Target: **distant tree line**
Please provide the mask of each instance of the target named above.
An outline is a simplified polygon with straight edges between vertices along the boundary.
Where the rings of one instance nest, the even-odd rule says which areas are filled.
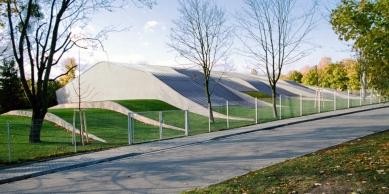
[[[300,71],[294,70],[285,75],[280,75],[284,79],[290,80],[307,85],[312,86],[322,87],[334,89],[341,91],[352,90],[362,90],[362,85],[361,81],[362,77],[362,68],[360,64],[355,60],[349,59],[345,59],[339,62],[333,63],[329,57],[324,57],[318,65],[312,66],[307,66],[303,67]],[[372,88],[372,85],[368,85],[368,88]],[[370,76],[368,76],[368,81],[370,81]]]
[[[285,79],[289,79],[301,83],[314,86],[331,88],[341,90],[351,89],[352,90],[361,90],[364,97],[366,93],[366,89],[374,89],[381,95],[387,97],[389,96],[389,23],[389,1],[385,0],[374,0],[376,1],[362,0],[358,1],[354,0],[341,0],[334,9],[331,9],[329,20],[335,33],[338,35],[340,40],[347,41],[355,53],[355,58],[335,63],[330,62],[330,58],[325,57],[318,66],[310,67],[305,67],[299,71],[292,71],[287,74],[282,76]]]

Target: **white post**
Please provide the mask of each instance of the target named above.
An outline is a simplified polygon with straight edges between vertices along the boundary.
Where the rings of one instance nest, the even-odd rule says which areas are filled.
[[[73,146],[76,142],[75,135],[75,123],[76,115],[76,111],[74,108],[73,121],[73,131],[72,136],[73,134],[72,141]]]
[[[11,156],[11,151],[10,136],[10,125],[9,121],[7,121],[7,125],[8,137],[8,150],[9,162],[11,162],[12,161]]]
[[[336,90],[334,90],[334,110],[336,110]]]
[[[190,132],[189,133],[190,128],[189,123],[189,117],[188,110],[185,110],[185,136],[189,136]]]
[[[80,108],[78,112],[79,113],[80,125],[80,130],[79,128],[80,132],[81,144],[83,146],[85,145],[84,140],[84,132],[82,120],[82,111]]]
[[[300,116],[303,116],[303,112],[302,99],[302,94],[300,94]]]
[[[350,108],[350,91],[348,89],[348,108]]]
[[[258,124],[258,101],[256,97],[255,100],[255,123]]]
[[[280,95],[280,116],[279,117],[281,121],[282,118],[282,95]]]
[[[208,102],[208,111],[209,115],[208,122],[209,126],[208,124],[209,130],[209,134],[211,131],[211,123],[210,116],[211,118],[211,114],[210,110],[211,112],[210,108],[210,104]]]
[[[89,140],[87,128],[86,114],[86,110],[84,109],[83,109],[83,113],[84,127],[85,132],[86,136],[86,142],[89,143]]]
[[[370,96],[370,104],[372,104],[372,101],[373,89],[371,89]]]
[[[318,113],[322,112],[321,111],[321,92],[319,89],[318,98],[319,96],[318,103]],[[323,102],[324,102],[324,101],[323,100]]]
[[[360,90],[360,106],[362,106],[362,90]]]
[[[226,107],[227,121],[227,129],[229,129],[229,103],[227,99],[226,103]]]
[[[163,126],[163,120],[162,113],[160,110],[159,114],[159,118],[160,124],[159,128],[160,136],[160,140],[164,139],[163,138],[163,129],[162,124]]]
[[[75,131],[76,127],[75,123],[76,119],[76,111],[74,108],[73,121],[73,131],[72,131],[73,133],[72,142],[74,145],[74,152],[77,152],[77,147],[76,136]]]
[[[128,137],[129,145],[132,145],[133,143],[133,132],[132,128],[133,130],[132,124],[133,126],[132,119],[132,113],[128,113]]]

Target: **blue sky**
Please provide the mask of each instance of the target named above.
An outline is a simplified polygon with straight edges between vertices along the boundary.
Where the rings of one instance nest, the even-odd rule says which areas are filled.
[[[176,53],[166,46],[166,42],[170,41],[168,37],[171,28],[173,27],[172,20],[180,17],[177,9],[179,5],[177,0],[157,0],[157,4],[152,9],[146,8],[139,8],[131,4],[124,8],[113,12],[102,11],[95,15],[88,27],[89,32],[96,32],[105,26],[112,25],[118,25],[118,28],[131,28],[127,31],[111,33],[106,41],[104,39],[104,48],[106,52],[100,50],[92,51],[80,50],[81,65],[87,68],[95,64],[100,61],[106,61],[132,63],[141,63],[153,65],[180,66],[176,61]],[[334,34],[329,23],[322,19],[316,30],[312,32],[310,42],[319,46],[308,56],[295,63],[284,68],[283,72],[286,73],[291,70],[298,70],[307,65],[317,65],[320,61],[322,57],[331,57],[333,62],[339,61],[345,58],[350,58],[353,54],[345,51],[351,50],[343,42],[339,41],[337,35]],[[232,25],[234,22],[233,14],[244,6],[243,0],[216,0],[219,6],[224,7]],[[234,61],[235,71],[249,74],[250,70],[247,66],[245,57],[234,54],[229,57]],[[67,54],[68,57],[75,57],[78,62],[79,54],[78,49],[74,49]],[[241,47],[239,40],[234,41],[236,47]],[[312,0],[306,0],[307,2]]]

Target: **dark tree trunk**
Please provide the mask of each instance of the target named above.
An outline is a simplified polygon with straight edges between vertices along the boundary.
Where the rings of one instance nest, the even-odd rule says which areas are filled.
[[[276,101],[277,97],[276,90],[276,85],[274,84],[275,85],[271,85],[272,96],[272,100],[273,108],[272,106],[273,110],[273,114],[274,118],[277,118],[277,105]]]
[[[42,125],[43,123],[43,119],[39,118],[32,118],[30,128],[29,143],[37,143],[41,142],[40,136],[41,132]]]
[[[44,100],[46,99],[38,99],[34,98],[34,99],[29,99],[31,104],[33,108],[33,112],[31,120],[30,128],[29,143],[37,143],[41,142],[40,136],[41,132],[41,130],[45,115],[47,112],[47,101]],[[35,99],[35,101],[36,102],[43,102],[44,103],[31,103],[32,100],[34,102]],[[44,104],[43,105],[43,106],[40,105]]]
[[[214,123],[215,122],[214,119],[211,100],[209,89],[209,81],[206,77],[205,75],[205,82],[204,86],[207,100],[207,104],[209,112],[209,118],[211,123]]]

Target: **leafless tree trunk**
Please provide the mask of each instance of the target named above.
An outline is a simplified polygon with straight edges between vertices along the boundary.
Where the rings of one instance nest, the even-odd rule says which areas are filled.
[[[204,85],[205,93],[210,112],[210,118],[211,122],[214,122],[211,99],[212,92],[210,82],[212,70],[217,66],[226,64],[228,60],[229,54],[228,52],[232,45],[232,40],[234,33],[232,27],[226,26],[227,18],[225,14],[225,10],[218,7],[214,1],[202,0],[179,0],[180,6],[178,10],[181,15],[179,19],[173,21],[176,27],[171,30],[170,38],[172,42],[167,44],[167,45],[177,52],[179,56],[198,66],[202,69],[204,76]]]
[[[9,38],[15,60],[18,65],[22,84],[33,111],[29,141],[31,143],[35,143],[40,142],[40,133],[43,120],[48,108],[48,83],[50,79],[51,68],[58,64],[64,53],[76,46],[86,45],[93,46],[94,42],[103,39],[110,32],[115,29],[111,27],[105,28],[101,32],[94,36],[90,34],[78,34],[72,33],[72,28],[76,27],[85,28],[93,15],[93,14],[102,9],[113,11],[114,7],[114,0],[40,0],[12,1],[10,0],[6,2],[6,12],[8,21],[6,25],[9,29]],[[133,0],[134,3],[150,6],[154,5],[154,0]],[[28,85],[28,79],[32,81]]]
[[[240,27],[244,33],[237,37],[242,41],[244,48],[239,51],[253,60],[252,64],[254,68],[257,68],[267,75],[270,87],[272,91],[273,105],[273,115],[277,118],[276,101],[276,84],[280,77],[282,69],[285,65],[291,64],[308,55],[313,46],[303,47],[304,44],[308,44],[307,39],[308,34],[314,29],[317,21],[315,17],[316,1],[309,2],[312,6],[306,9],[300,6],[296,6],[297,2],[302,2],[297,0],[245,0],[246,6],[235,16],[238,22]]]

